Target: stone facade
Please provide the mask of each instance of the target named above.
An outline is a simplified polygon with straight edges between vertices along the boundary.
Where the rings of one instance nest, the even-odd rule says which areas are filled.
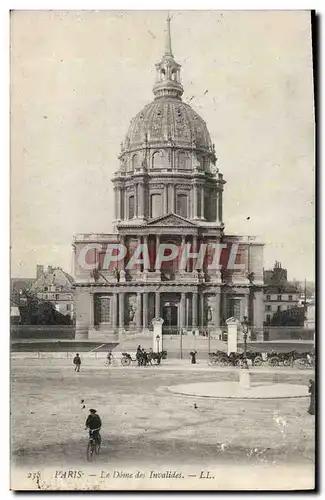
[[[165,54],[156,66],[157,78],[153,90],[155,99],[132,120],[119,157],[119,167],[112,179],[115,197],[115,232],[111,234],[78,234],[74,238],[76,292],[75,296],[76,328],[77,336],[85,338],[106,338],[109,333],[148,331],[154,317],[164,318],[163,333],[178,333],[182,329],[219,332],[228,317],[237,317],[241,322],[245,315],[258,331],[263,327],[263,245],[256,242],[255,238],[226,235],[223,219],[223,195],[225,180],[216,165],[215,149],[204,121],[192,108],[181,100],[183,90],[180,79],[180,65],[174,60],[170,40],[170,23],[167,19]],[[156,267],[154,258],[160,245],[172,243],[182,249],[189,243],[192,252],[198,252],[205,244],[208,252],[214,244],[225,244],[225,255],[233,245],[239,246],[235,264],[242,264],[244,269],[210,269],[208,256],[198,269],[194,258],[184,267],[179,258]],[[105,247],[116,242],[123,244],[131,251],[140,244],[148,245],[151,261],[138,264],[128,271],[125,267],[130,259],[129,253],[108,270],[103,264]],[[96,270],[85,269],[79,262],[79,256],[87,244],[96,245],[91,261],[96,263]]]

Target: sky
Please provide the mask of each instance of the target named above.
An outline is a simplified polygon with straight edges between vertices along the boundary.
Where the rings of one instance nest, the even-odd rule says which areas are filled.
[[[68,272],[72,271],[72,242],[74,232],[112,232],[113,191],[110,179],[119,166],[117,156],[131,120],[153,98],[152,89],[155,77],[155,65],[163,54],[166,11],[12,11],[11,20],[11,277],[35,277],[37,264],[59,266]],[[314,120],[311,30],[309,13],[304,11],[176,11],[171,13],[172,48],[176,61],[182,65],[183,100],[190,103],[206,122],[216,151],[217,165],[226,180],[223,215],[227,234],[257,235],[264,243],[264,268],[271,268],[276,260],[288,269],[289,278],[314,280],[315,235]]]

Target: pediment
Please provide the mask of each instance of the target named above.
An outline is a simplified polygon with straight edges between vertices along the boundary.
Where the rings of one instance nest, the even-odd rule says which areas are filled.
[[[189,220],[173,213],[163,216],[159,217],[150,221],[147,225],[153,227],[151,226],[176,227],[174,226],[183,227],[192,227],[190,228],[196,227],[196,224]]]

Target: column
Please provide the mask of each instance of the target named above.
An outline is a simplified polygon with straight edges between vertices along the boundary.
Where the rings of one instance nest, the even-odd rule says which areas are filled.
[[[123,193],[124,198],[123,202],[124,210],[123,216],[123,220],[127,220],[128,218],[128,212],[127,193],[125,189],[124,190],[124,195]]]
[[[155,264],[157,261],[157,257],[159,249],[160,241],[160,235],[157,234],[156,237],[155,254]],[[155,266],[155,272],[159,272],[160,270],[160,268],[156,268]]]
[[[155,292],[155,317],[160,317],[160,292]]]
[[[94,326],[94,303],[95,295],[91,293],[90,296],[90,303],[89,320],[89,324],[90,328],[93,328]]]
[[[118,188],[116,187],[115,186],[113,190],[114,192],[114,220],[118,220]]]
[[[219,191],[218,198],[218,218],[221,223],[222,221],[223,216],[222,209],[222,191]]]
[[[164,214],[165,216],[168,212],[168,185],[164,185]]]
[[[202,185],[201,190],[201,194],[200,192],[201,198],[201,218],[204,219],[204,188]]]
[[[204,300],[204,295],[202,292],[200,295],[200,306],[199,323],[202,328],[204,327],[205,320],[204,322],[205,315]]]
[[[125,257],[119,261],[116,262],[116,266],[119,270],[120,268],[120,282],[125,282]],[[121,245],[125,245],[125,239],[124,235],[121,235],[120,238],[120,243]]]
[[[186,295],[185,293],[181,293],[180,313],[180,327],[181,329],[184,328],[185,324],[185,299]]]
[[[193,217],[194,219],[198,217],[197,210],[197,186],[195,183],[193,186]]]
[[[192,252],[194,253],[198,252],[198,244],[197,235],[193,235],[193,248]],[[192,259],[191,269],[192,271],[196,270],[196,267],[197,259]]]
[[[139,214],[139,205],[138,188],[138,184],[135,184],[134,187],[134,196],[135,196],[134,200],[135,206],[134,208],[135,218],[137,218]]]
[[[218,190],[215,190],[215,204],[216,202],[215,211],[215,221],[218,222],[220,221],[219,214],[219,194]]]
[[[145,292],[143,294],[143,330],[148,329],[148,294],[149,293]]]
[[[197,328],[197,317],[198,299],[198,294],[197,292],[193,292],[192,297],[192,326],[193,328]]]
[[[144,262],[143,267],[144,272],[147,271],[150,266],[150,262],[147,262],[147,260],[144,256],[147,255],[149,255],[148,240],[148,236],[146,233],[143,237],[143,244],[147,251],[143,252]]]
[[[116,328],[117,320],[118,301],[118,295],[119,294],[115,293],[113,295],[113,307],[112,322],[112,326],[114,329]]]
[[[115,192],[116,212],[116,218],[117,220],[121,220],[121,188],[119,187],[117,187]]]
[[[119,328],[122,329],[124,328],[124,292],[120,292],[119,295]]]
[[[263,329],[263,316],[264,312],[263,291],[255,291],[254,293],[253,306],[253,324],[252,326],[258,331]],[[259,340],[258,337],[257,340]]]
[[[182,263],[181,268],[180,270],[183,272],[185,271],[186,273],[187,264],[187,260],[183,265],[182,261],[186,243],[185,242],[185,235],[181,235],[181,250],[182,254],[181,263]]]
[[[143,183],[139,183],[138,186],[138,216],[139,218],[143,218],[144,216],[144,185]]]
[[[218,329],[220,326],[220,291],[216,292],[215,301],[215,325]]]
[[[171,206],[171,210],[174,214],[176,212],[175,199],[175,185],[171,185],[172,193]]]
[[[243,297],[243,304],[242,302],[243,308],[242,315],[243,317],[246,316],[248,320],[249,312],[249,294],[248,294]]]
[[[136,318],[136,326],[138,332],[141,328],[141,294],[139,291],[137,294],[137,300],[136,305],[137,303]]]
[[[190,317],[189,319],[190,305],[190,298],[187,294],[186,299],[186,320],[185,325],[187,329],[188,329],[192,327]]]

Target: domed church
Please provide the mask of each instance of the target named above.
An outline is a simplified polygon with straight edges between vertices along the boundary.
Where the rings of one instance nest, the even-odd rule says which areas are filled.
[[[165,53],[156,65],[156,79],[153,86],[153,100],[132,119],[120,152],[118,168],[112,180],[115,199],[114,234],[78,234],[74,236],[76,337],[103,340],[138,332],[149,332],[154,318],[163,318],[163,334],[193,333],[219,336],[228,318],[234,317],[242,322],[247,316],[252,338],[260,338],[263,325],[263,244],[257,242],[255,237],[226,235],[223,219],[223,194],[226,181],[216,165],[217,159],[206,123],[189,105],[182,101],[181,67],[176,61],[172,51],[170,21],[168,16],[166,23]],[[157,257],[159,250],[170,246],[179,249],[174,258],[160,261]],[[221,248],[218,255],[220,265],[211,265],[217,248]],[[116,244],[125,247],[125,256],[118,250],[111,250]],[[186,247],[188,256],[194,258],[182,259]]]

